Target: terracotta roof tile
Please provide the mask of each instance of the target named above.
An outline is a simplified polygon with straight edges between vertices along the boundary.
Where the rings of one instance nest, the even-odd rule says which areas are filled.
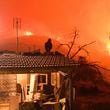
[[[16,70],[24,69],[22,68],[26,69],[31,68],[37,69],[36,68],[46,69],[44,68],[49,68],[54,67],[52,68],[59,67],[70,67],[75,65],[75,62],[74,61],[67,58],[63,56],[47,55],[49,56],[27,56],[11,54],[3,54],[1,55],[0,56],[0,70],[11,69],[12,71],[15,67]]]

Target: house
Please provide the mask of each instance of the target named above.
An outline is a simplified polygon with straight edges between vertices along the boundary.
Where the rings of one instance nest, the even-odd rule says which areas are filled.
[[[0,57],[0,110],[6,109],[7,110],[16,110],[18,107],[19,102],[24,101],[32,101],[34,98],[34,94],[40,91],[40,90],[44,90],[49,84],[51,87],[55,87],[59,88],[60,87],[61,75],[59,72],[60,71],[65,72],[67,73],[68,71],[73,69],[77,64],[72,60],[61,55],[44,55],[32,56],[28,56],[12,54],[1,54]],[[47,93],[53,91],[48,88],[47,89]],[[22,94],[20,94],[20,91],[22,91]]]

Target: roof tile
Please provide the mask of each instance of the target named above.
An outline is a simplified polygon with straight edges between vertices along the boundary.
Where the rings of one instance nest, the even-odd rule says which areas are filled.
[[[0,56],[0,69],[10,68],[14,69],[12,68],[19,68],[17,69],[26,68],[40,68],[44,67],[42,68],[47,67],[63,67],[72,66],[76,63],[74,61],[67,58],[63,56],[54,55],[50,55],[46,56],[48,55],[42,56],[29,56],[17,55],[13,55],[9,54],[7,55],[3,54],[1,55]]]

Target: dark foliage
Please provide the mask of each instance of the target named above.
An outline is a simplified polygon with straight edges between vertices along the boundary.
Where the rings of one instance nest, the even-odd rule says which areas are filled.
[[[110,84],[109,84],[105,81],[101,72],[100,73],[100,68],[96,66],[98,65],[90,63],[85,59],[86,58],[80,57],[78,61],[79,64],[76,70],[75,71],[75,75],[73,75],[73,86],[76,88],[77,92],[78,93],[84,95],[89,95],[105,92],[110,93]]]
[[[94,87],[90,87],[88,88],[84,87],[80,87],[80,91],[79,89],[80,92],[80,95],[90,95],[91,94],[92,95],[100,93],[99,92],[98,88],[95,86]]]

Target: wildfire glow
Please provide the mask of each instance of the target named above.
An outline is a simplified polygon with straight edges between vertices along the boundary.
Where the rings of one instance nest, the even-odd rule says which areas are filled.
[[[110,42],[107,46],[107,50],[108,50],[110,56]]]
[[[57,37],[56,40],[59,41],[61,40],[61,37]]]
[[[24,33],[26,34],[24,35],[28,36],[32,36],[34,34],[32,32],[28,31]]]

